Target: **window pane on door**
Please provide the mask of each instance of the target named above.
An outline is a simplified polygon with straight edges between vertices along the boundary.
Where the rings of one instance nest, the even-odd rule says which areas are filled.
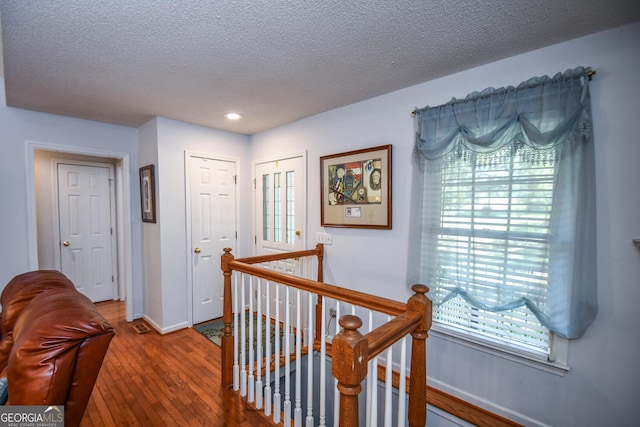
[[[274,238],[274,242],[282,243],[282,215],[283,215],[281,203],[282,203],[282,198],[281,173],[275,173],[274,176]]]
[[[263,195],[262,212],[263,222],[262,220],[263,228],[262,232],[263,240],[270,241],[270,230],[271,232],[270,223],[270,174],[265,174],[262,178],[262,191]]]
[[[288,171],[286,174],[286,238],[288,244],[295,244],[295,176],[295,171]]]

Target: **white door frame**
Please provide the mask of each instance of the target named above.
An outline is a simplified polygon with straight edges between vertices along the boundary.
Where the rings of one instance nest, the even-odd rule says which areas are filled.
[[[253,183],[253,188],[254,192],[251,198],[252,214],[252,229],[254,238],[252,240],[252,254],[257,256],[257,247],[256,240],[258,231],[256,227],[258,213],[256,204],[257,178],[255,175],[256,166],[259,164],[272,162],[301,157],[303,171],[300,184],[304,195],[304,202],[302,206],[302,219],[301,223],[302,241],[302,246],[305,250],[309,241],[307,234],[307,207],[308,203],[307,198],[308,191],[307,184],[307,175],[308,171],[307,158],[307,150],[300,152],[272,156],[252,161],[252,167],[251,171]]]
[[[110,237],[111,243],[111,272],[115,275],[115,279],[112,283],[112,297],[116,297],[124,300],[124,292],[120,289],[119,278],[117,272],[117,240],[116,238],[118,225],[115,221],[117,204],[115,201],[115,188],[113,184],[115,181],[115,166],[113,162],[100,162],[77,160],[58,158],[51,159],[52,165],[52,171],[55,180],[53,187],[54,196],[53,198],[54,207],[51,213],[54,226],[53,233],[55,242],[59,242],[62,240],[60,235],[59,188],[57,183],[59,178],[58,167],[61,164],[69,164],[81,166],[98,167],[108,168],[110,177],[109,191],[110,213],[110,221],[112,225],[116,230],[116,234],[112,233]],[[54,261],[56,266],[62,271],[60,246],[57,244],[57,249],[54,254]]]
[[[191,210],[191,186],[190,159],[192,156],[205,158],[213,160],[232,162],[236,165],[236,177],[242,176],[241,175],[239,158],[223,156],[216,154],[207,153],[185,150],[184,156],[185,190],[185,224],[187,240],[185,251],[187,259],[187,276],[188,326],[192,328],[193,324],[193,273],[192,250],[193,246],[192,237]],[[238,232],[238,222],[239,208],[238,185],[236,185],[235,210],[235,214],[236,232]],[[238,248],[232,248],[234,253],[238,254]],[[239,243],[239,237],[237,234],[235,241]],[[219,273],[222,274],[222,269]]]
[[[52,152],[74,154],[115,159],[115,174],[117,186],[116,193],[117,260],[117,266],[118,281],[121,290],[120,295],[125,297],[126,313],[126,320],[130,322],[134,320],[133,305],[132,241],[131,222],[131,190],[130,153],[104,150],[98,150],[52,143],[47,143],[36,141],[26,141],[26,172],[27,206],[27,231],[28,265],[30,270],[38,270],[38,249],[35,177],[35,151],[39,150]]]

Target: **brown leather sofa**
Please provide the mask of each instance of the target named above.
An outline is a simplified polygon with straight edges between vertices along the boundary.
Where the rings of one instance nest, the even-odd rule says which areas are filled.
[[[64,405],[65,427],[79,426],[106,353],[115,332],[113,328],[96,309],[94,304],[85,296],[77,291],[73,283],[59,271],[41,270],[25,273],[14,277],[6,286],[0,296],[1,306],[0,377],[6,377],[8,386],[8,405]]]

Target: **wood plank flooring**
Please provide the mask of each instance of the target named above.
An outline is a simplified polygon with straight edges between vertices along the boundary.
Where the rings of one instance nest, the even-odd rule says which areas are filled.
[[[82,421],[81,427],[140,426],[150,427],[161,426],[260,426],[273,424],[260,413],[251,409],[232,391],[221,386],[220,371],[221,349],[190,328],[163,335],[153,330],[139,335],[125,319],[125,302],[106,302],[96,304],[98,309],[116,329],[116,334],[109,348]]]

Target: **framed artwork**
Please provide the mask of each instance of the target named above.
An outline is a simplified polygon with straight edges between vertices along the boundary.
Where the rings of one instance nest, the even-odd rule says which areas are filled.
[[[320,157],[321,209],[321,225],[327,227],[374,228],[381,229],[392,229],[392,175],[391,165],[392,153],[391,144],[370,148],[324,156]]]
[[[154,165],[143,166],[139,171],[140,179],[141,209],[142,215],[142,221],[145,222],[156,223],[155,210],[155,194],[154,171]]]

